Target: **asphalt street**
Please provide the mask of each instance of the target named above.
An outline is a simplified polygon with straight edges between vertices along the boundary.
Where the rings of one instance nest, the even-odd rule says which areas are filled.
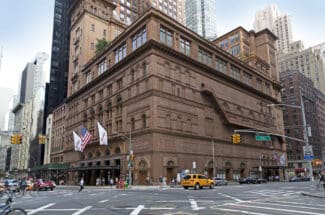
[[[15,200],[14,207],[21,207],[27,210],[29,214],[78,215],[89,215],[93,214],[100,215],[122,215],[120,214],[141,215],[149,214],[156,215],[175,215],[200,214],[204,215],[215,214],[244,214],[263,215],[276,214],[288,215],[292,214],[317,215],[325,215],[325,199],[301,195],[302,192],[314,190],[312,182],[305,182],[285,183],[280,182],[254,185],[232,185],[217,187],[211,190],[207,188],[200,190],[185,190],[180,187],[175,188],[145,187],[134,187],[128,190],[124,190],[112,189],[108,187],[86,187],[83,191],[78,192],[79,187],[59,187],[53,191],[45,191],[34,197],[27,195]]]

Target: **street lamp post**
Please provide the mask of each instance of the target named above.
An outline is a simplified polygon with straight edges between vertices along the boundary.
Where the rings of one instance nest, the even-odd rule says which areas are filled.
[[[128,149],[129,154],[128,159],[129,157],[128,162],[128,166],[127,164],[128,170],[128,181],[129,187],[131,187],[132,181],[132,167],[130,167],[134,165],[130,165],[133,163],[133,160],[130,158],[133,157],[132,143],[131,134],[131,128],[129,132],[129,137],[125,135],[120,133],[114,132],[115,134],[119,134],[123,136],[124,138],[128,140],[129,144],[129,151]]]
[[[304,105],[301,93],[301,91],[299,91],[300,97],[300,102],[301,102],[300,106],[295,105],[281,104],[269,104],[266,106],[289,106],[287,107],[297,108],[301,109],[302,114],[303,126],[303,133],[304,139],[306,146],[309,146],[308,136],[307,129],[305,113]],[[313,175],[313,171],[310,159],[308,162],[309,170],[309,176],[312,182],[313,181],[314,181]]]

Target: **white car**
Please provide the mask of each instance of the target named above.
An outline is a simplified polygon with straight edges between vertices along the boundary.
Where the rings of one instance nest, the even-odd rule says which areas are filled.
[[[228,181],[227,180],[215,177],[214,179],[213,177],[214,183],[215,181],[215,186],[228,185]]]

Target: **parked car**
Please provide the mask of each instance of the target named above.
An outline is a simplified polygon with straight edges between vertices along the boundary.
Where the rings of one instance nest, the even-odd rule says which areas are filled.
[[[257,181],[258,184],[265,183],[267,183],[267,180],[262,178],[258,178]]]
[[[247,177],[245,178],[240,178],[239,181],[240,184],[256,184],[257,182],[257,180],[253,178]]]
[[[302,181],[300,177],[299,177],[294,176],[290,178],[289,181],[290,182],[301,182]]]
[[[37,187],[41,190],[45,190],[46,191],[50,189],[51,190],[53,190],[56,186],[56,184],[52,181],[51,180],[37,179],[34,184],[34,188]]]
[[[189,189],[187,188],[192,187],[195,189],[201,189],[204,187],[208,187],[213,190],[215,182],[212,179],[208,179],[205,175],[197,174],[189,174],[184,177],[181,182],[181,186],[185,187],[183,188],[185,189]]]
[[[228,183],[228,181],[227,180],[216,177],[214,178],[213,179],[215,183],[215,186],[227,185]]]

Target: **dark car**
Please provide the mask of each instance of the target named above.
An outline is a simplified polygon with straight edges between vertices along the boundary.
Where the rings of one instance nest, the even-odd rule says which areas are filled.
[[[290,178],[289,181],[290,182],[300,182],[303,180],[299,177],[293,176],[295,177]]]
[[[262,178],[258,178],[257,181],[258,184],[265,183],[267,183],[267,180]]]
[[[257,180],[253,178],[248,177],[246,178],[240,178],[239,181],[240,184],[256,184],[257,182]]]

